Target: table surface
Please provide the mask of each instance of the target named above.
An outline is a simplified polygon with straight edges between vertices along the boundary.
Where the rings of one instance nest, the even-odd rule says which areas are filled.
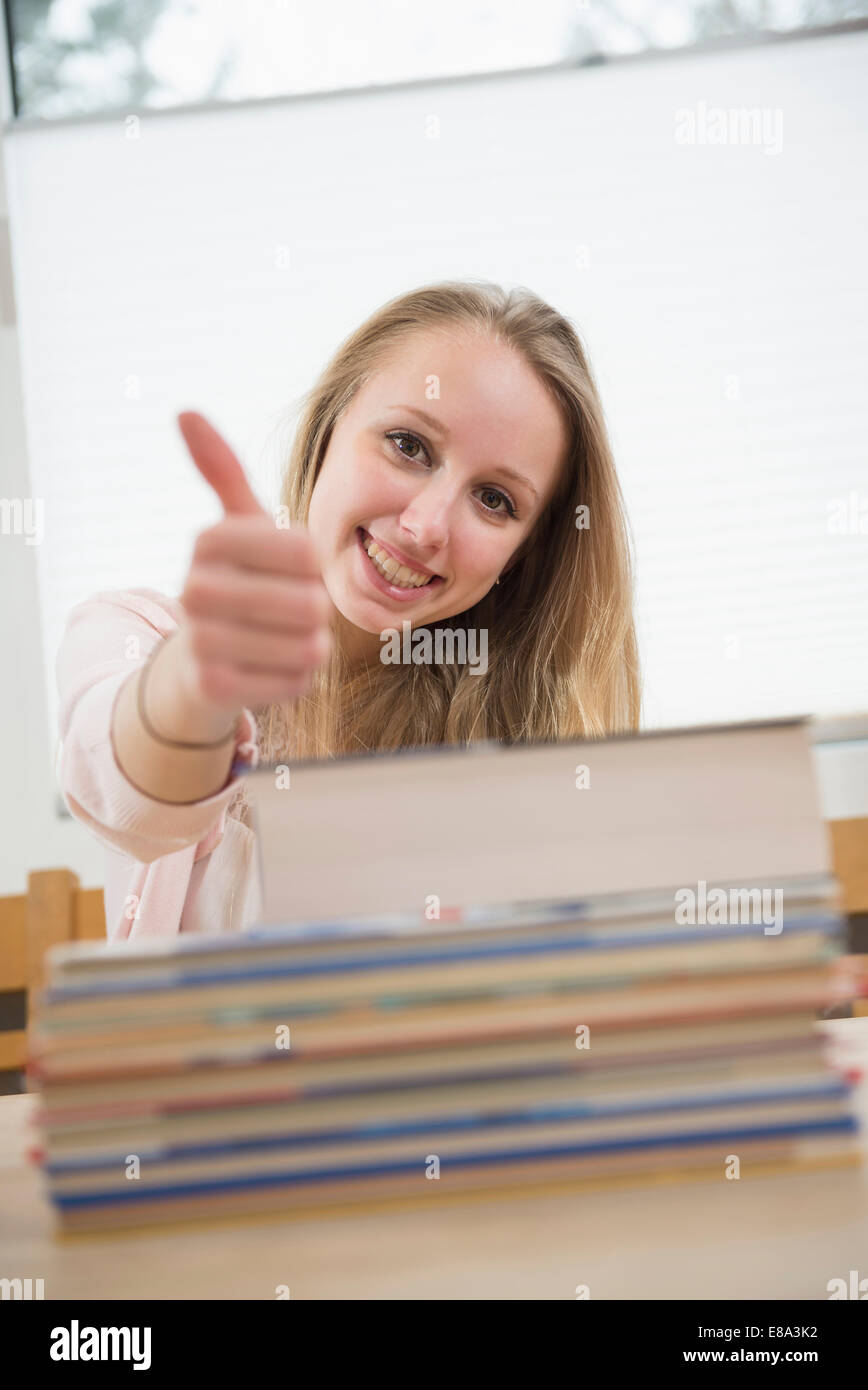
[[[275,1299],[278,1286],[289,1286],[291,1299],[576,1299],[578,1286],[587,1286],[591,1299],[827,1299],[830,1279],[868,1276],[868,1171],[867,1165],[781,1175],[751,1175],[747,1161],[738,1180],[681,1180],[642,1186],[576,1187],[529,1192],[521,1195],[450,1198],[442,1183],[425,1183],[425,1200],[399,1207],[358,1208],[315,1217],[285,1214],[94,1235],[58,1236],[40,1172],[26,1157],[35,1096],[0,1097],[0,1277],[43,1279],[45,1299]],[[868,1071],[868,1018],[821,1023],[840,1059]],[[868,1117],[868,1082],[858,1088],[857,1107]]]

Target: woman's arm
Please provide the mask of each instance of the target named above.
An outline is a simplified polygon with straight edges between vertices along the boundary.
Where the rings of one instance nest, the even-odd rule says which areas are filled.
[[[102,843],[146,865],[193,845],[211,850],[221,838],[229,805],[237,797],[242,766],[255,767],[259,759],[254,714],[245,708],[234,743],[228,740],[228,748],[187,755],[181,750],[164,749],[166,754],[201,760],[195,774],[202,780],[202,799],[187,801],[177,780],[168,797],[141,789],[132,766],[122,767],[113,740],[116,709],[126,699],[146,659],[162,663],[184,620],[180,601],[149,589],[99,592],[71,609],[57,657],[59,747],[55,761],[56,778],[68,808]],[[150,786],[154,784],[144,756],[131,747],[132,740],[121,733],[126,752]],[[147,713],[158,732],[171,736],[169,726],[159,723],[162,705],[152,715],[149,683]],[[230,769],[228,781],[221,765],[203,772],[202,763],[216,751]],[[181,722],[178,731],[200,741],[211,734],[201,726],[190,730]],[[218,738],[232,720],[232,708],[224,709],[214,736]],[[118,718],[119,731],[126,720]]]
[[[140,712],[144,667],[140,667],[120,690],[113,711],[111,735],[118,764],[129,780],[148,796],[178,804],[190,803],[213,795],[224,787],[234,755],[233,732],[237,716],[187,690],[181,672],[187,670],[187,629],[183,626],[164,640],[148,666],[144,696],[145,716],[152,729],[163,738],[178,741],[213,743],[226,736],[221,746],[201,749],[183,749],[170,746],[153,737],[143,723]]]

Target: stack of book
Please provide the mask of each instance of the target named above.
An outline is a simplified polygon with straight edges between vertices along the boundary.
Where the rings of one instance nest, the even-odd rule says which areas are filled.
[[[41,1090],[38,1157],[64,1228],[90,1229],[233,1212],[313,1208],[374,1198],[436,1200],[439,1194],[606,1180],[664,1179],[689,1174],[722,1180],[767,1170],[856,1162],[858,1155],[848,1080],[827,1066],[815,1019],[833,997],[830,967],[841,948],[841,929],[812,790],[807,740],[799,725],[676,736],[459,754],[345,760],[344,796],[330,802],[352,816],[352,779],[363,766],[372,816],[394,801],[395,784],[413,763],[416,786],[430,793],[418,872],[401,863],[398,880],[416,888],[416,909],[380,885],[390,911],[287,922],[268,918],[287,909],[269,883],[269,862],[283,882],[285,861],[266,858],[262,919],[245,934],[57,949],[33,1030],[29,1073]],[[491,840],[521,829],[527,883],[543,838],[563,834],[564,803],[553,780],[571,766],[591,766],[591,781],[625,774],[632,793],[613,826],[601,798],[591,845],[574,845],[573,879],[598,882],[600,861],[609,857],[609,890],[574,897],[467,900],[492,886]],[[480,855],[439,876],[449,893],[443,902],[430,852],[445,758],[454,788],[487,783],[494,826],[471,830]],[[292,845],[301,899],[317,833],[314,794],[295,806],[263,769],[257,813],[260,843]],[[658,773],[662,803],[692,787],[679,807],[686,832],[651,873],[640,846],[656,827],[638,812]],[[357,897],[363,900],[371,845],[335,849],[335,875],[318,886],[325,903],[341,901],[358,862]],[[533,824],[513,800],[534,779],[551,788],[553,805]],[[769,875],[719,875],[733,841],[746,869],[764,855]],[[774,772],[790,767],[780,794],[772,794],[755,759],[759,745]],[[723,766],[727,782],[717,801],[704,778]],[[335,764],[303,770],[311,785],[335,776]],[[760,845],[738,837],[767,819]],[[740,818],[725,809],[756,792]],[[448,826],[464,818],[459,793]]]

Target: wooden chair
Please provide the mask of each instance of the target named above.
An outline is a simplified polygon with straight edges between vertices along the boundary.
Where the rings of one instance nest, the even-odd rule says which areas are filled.
[[[77,876],[68,869],[32,871],[28,877],[27,894],[0,898],[0,1094],[23,1090],[23,1071],[26,1055],[26,1032],[30,996],[42,983],[46,953],[53,945],[84,940],[105,940],[106,930],[102,888],[81,889]]]
[[[868,818],[829,821],[834,869],[842,890],[842,906],[851,918],[859,919],[868,917]],[[860,949],[868,952],[868,940]],[[861,927],[862,923],[857,921],[857,925]]]
[[[81,889],[77,875],[66,869],[35,871],[28,875],[28,893],[0,899],[0,1093],[23,1090],[23,1071],[26,1055],[26,1032],[29,998],[43,980],[45,953],[54,945],[76,941],[106,939],[103,889]],[[850,922],[849,953],[859,956],[868,986],[868,818],[829,822],[834,869],[842,889],[841,904]],[[868,1016],[868,997],[853,1001],[852,1013]]]

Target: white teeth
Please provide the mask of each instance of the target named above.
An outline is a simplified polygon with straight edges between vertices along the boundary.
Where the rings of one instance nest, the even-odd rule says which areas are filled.
[[[366,536],[363,542],[364,548],[379,572],[393,584],[399,587],[420,587],[428,583],[430,576],[421,574],[401,565],[377,545],[370,537]]]

